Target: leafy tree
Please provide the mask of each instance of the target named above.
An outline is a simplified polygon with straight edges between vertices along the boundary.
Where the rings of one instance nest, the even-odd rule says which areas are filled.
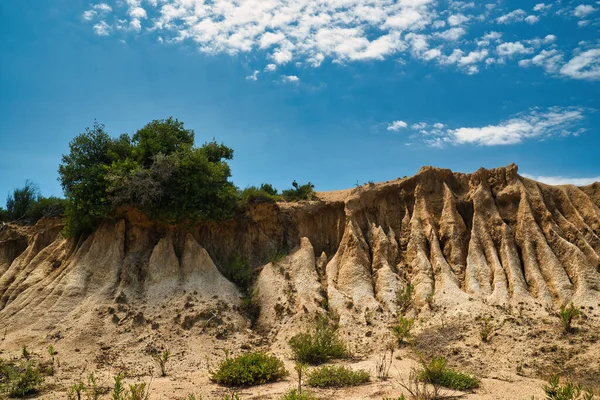
[[[4,208],[0,207],[0,221],[8,221],[8,212]]]
[[[169,155],[175,153],[188,151],[193,147],[195,134],[193,130],[185,129],[183,123],[171,117],[165,120],[155,120],[149,123],[139,130],[133,136],[133,141],[135,145],[135,152],[137,160],[141,165],[147,167],[153,164],[154,158],[157,154]]]
[[[112,164],[118,165],[126,161],[131,152],[131,147],[129,139],[123,135],[118,139],[112,139],[104,129],[104,125],[94,122],[93,128],[86,128],[85,132],[74,138],[69,144],[70,153],[62,156],[62,161],[59,167],[59,178],[64,192],[69,201],[66,208],[67,222],[67,233],[76,234],[87,231],[91,231],[103,219],[110,215],[114,208],[112,201],[107,192],[109,182],[107,175]]]
[[[201,220],[221,220],[233,217],[237,195],[236,187],[229,181],[231,172],[227,161],[233,158],[233,149],[213,140],[198,148],[194,147],[194,131],[185,128],[183,123],[173,118],[154,120],[139,130],[131,137],[125,133],[115,140],[105,132],[103,125],[95,123],[93,129],[88,129],[70,142],[70,153],[64,156],[59,168],[60,180],[69,202],[67,209],[67,231],[73,234],[94,229],[101,220],[109,216],[118,208],[124,206],[138,208],[156,219],[171,223],[195,223]]]
[[[27,180],[24,186],[21,188],[14,189],[12,194],[9,195],[6,202],[8,218],[10,220],[19,220],[27,218],[28,212],[34,203],[38,201],[40,194],[38,187],[31,181]]]

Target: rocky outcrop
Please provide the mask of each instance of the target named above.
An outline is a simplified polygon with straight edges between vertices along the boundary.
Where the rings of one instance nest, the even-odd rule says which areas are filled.
[[[189,228],[175,228],[152,223],[132,210],[114,221],[108,221],[86,239],[64,239],[59,221],[41,221],[34,227],[9,226],[0,231],[0,325],[18,328],[34,324],[47,325],[85,313],[86,308],[124,296],[132,301],[157,305],[190,293],[206,301],[217,298],[237,310],[242,293],[221,273],[233,258],[243,256],[260,272],[255,286],[262,311],[256,325],[267,332],[274,332],[286,325],[304,324],[304,317],[327,311],[338,313],[342,325],[377,323],[396,316],[396,294],[410,284],[414,287],[416,307],[471,308],[478,304],[505,307],[529,305],[551,310],[569,302],[598,308],[600,302],[600,192],[597,184],[583,188],[545,185],[519,176],[515,165],[467,174],[427,167],[413,177],[359,187],[351,190],[319,194],[321,201],[257,205],[230,222],[205,224]],[[267,263],[269,256],[285,250],[288,254],[284,259]]]

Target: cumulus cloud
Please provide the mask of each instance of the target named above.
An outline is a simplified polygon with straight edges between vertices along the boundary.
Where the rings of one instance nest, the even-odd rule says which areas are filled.
[[[592,177],[576,177],[554,176],[544,176],[522,173],[521,175],[526,178],[551,185],[567,185],[584,186],[589,185],[596,182],[600,182],[600,176]]]
[[[497,53],[501,56],[505,56],[510,57],[514,56],[516,54],[528,54],[532,53],[535,49],[526,47],[520,42],[506,42],[497,46],[496,49]]]
[[[561,67],[560,72],[561,74],[575,79],[586,80],[600,80],[600,48],[585,51],[569,60],[565,65]]]
[[[552,9],[552,4],[538,3],[533,7],[533,11],[541,12],[549,10],[551,7]]]
[[[496,19],[497,22],[501,24],[509,24],[511,23],[523,21],[525,17],[527,14],[525,11],[521,9],[517,9],[501,16]]]
[[[583,4],[576,6],[573,12],[574,15],[579,18],[584,18],[593,13],[597,11],[598,10],[591,5],[584,4]]]
[[[298,83],[300,79],[297,76],[293,75],[283,75],[282,77],[282,81],[285,83]]]
[[[525,22],[532,25],[538,22],[539,22],[540,17],[534,15],[530,15],[525,18]]]
[[[248,76],[245,77],[246,81],[247,80],[257,81],[258,80],[258,76],[260,72],[258,70],[254,70],[252,74]]]
[[[108,36],[110,33],[110,27],[105,21],[101,21],[99,22],[93,26],[93,29],[96,35],[101,36]]]
[[[529,139],[541,140],[558,136],[578,135],[586,130],[579,126],[584,117],[585,109],[578,107],[553,107],[546,109],[534,108],[525,113],[520,114],[498,124],[478,127],[465,127],[451,128],[440,122],[430,125],[424,122],[415,123],[409,127],[414,133],[411,137],[433,147],[442,147],[446,145],[458,145],[471,144],[483,146],[510,145],[517,144]]]
[[[396,132],[404,128],[407,128],[408,124],[405,122],[401,120],[396,120],[387,126],[387,130],[390,131],[396,131]]]
[[[547,44],[547,51],[559,45],[551,40],[510,35],[512,42],[502,43],[502,32],[489,31],[489,22],[497,22],[496,28],[515,22],[536,23],[553,4],[538,3],[532,9],[533,15],[523,9],[510,10],[501,2],[483,2],[448,0],[444,2],[433,0],[329,0],[325,1],[305,0],[284,1],[274,0],[247,0],[241,1],[219,0],[107,0],[92,5],[82,15],[82,20],[89,21],[96,35],[113,36],[142,32],[154,36],[159,43],[172,44],[184,43],[194,45],[203,53],[233,55],[252,52],[259,71],[272,72],[284,65],[297,68],[308,67],[319,67],[328,61],[343,65],[355,62],[390,59],[407,61],[411,57],[423,62],[429,62],[471,74],[478,73],[480,66],[501,66],[510,58],[519,60],[528,57],[523,66],[538,65],[540,61],[530,58]],[[574,58],[562,76],[578,79],[594,79],[593,56],[583,59]],[[582,5],[575,8],[568,6],[564,15],[589,15],[597,9],[596,5]],[[468,34],[472,32],[489,32],[478,38]],[[590,18],[578,20],[581,25]]]
[[[584,117],[582,108],[560,108],[556,107],[543,112],[535,109],[524,115],[518,116],[496,125],[490,125],[482,127],[463,127],[448,131],[448,137],[454,144],[475,144],[485,146],[519,144],[526,139],[541,139],[556,136],[582,133],[581,129],[573,130]]]
[[[544,68],[545,71],[549,73],[557,73],[560,69],[563,63],[563,54],[559,51],[555,49],[548,50],[543,50],[537,55],[530,59],[524,59],[519,61],[519,65],[523,67],[537,66]]]

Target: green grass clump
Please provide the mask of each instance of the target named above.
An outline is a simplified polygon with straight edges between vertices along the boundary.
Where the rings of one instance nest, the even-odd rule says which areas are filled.
[[[418,378],[420,381],[434,385],[445,387],[450,389],[463,391],[467,390],[471,390],[479,387],[480,383],[478,379],[470,375],[462,373],[447,367],[447,362],[445,358],[441,357],[436,357],[428,363],[421,360],[422,367],[418,374]]]
[[[243,354],[234,358],[226,357],[219,365],[216,371],[211,374],[211,380],[219,384],[227,386],[253,386],[276,381],[286,376],[288,373],[285,369],[282,361],[275,357],[262,352],[252,352]]]
[[[357,386],[369,382],[369,373],[363,370],[353,371],[352,369],[342,366],[323,366],[313,370],[313,371],[308,374],[307,384],[312,387],[323,388],[340,388],[352,386]]]
[[[560,384],[559,376],[554,376],[543,388],[548,400],[592,400],[595,398],[593,392],[588,389],[584,389],[581,385],[570,382],[568,382],[563,385]]]
[[[39,368],[29,360],[17,364],[10,362],[0,361],[0,394],[4,393],[11,397],[24,397],[38,392],[41,386],[44,381],[44,377]]]
[[[331,359],[337,359],[346,357],[348,353],[345,345],[338,335],[338,330],[336,325],[328,321],[326,317],[319,317],[314,327],[292,337],[289,342],[295,358],[298,362],[313,365],[321,364]]]
[[[414,319],[400,316],[398,320],[398,324],[392,327],[392,331],[398,342],[398,344],[402,344],[412,337],[412,329],[414,325]]]
[[[308,391],[305,390],[301,392],[297,389],[291,389],[284,393],[284,394],[281,398],[281,400],[317,400],[318,398]]]
[[[251,204],[270,203],[274,203],[283,199],[281,195],[278,194],[278,191],[269,184],[262,184],[259,188],[255,186],[250,186],[239,192],[239,197],[238,204],[239,208],[244,209]]]
[[[581,313],[580,309],[576,307],[571,303],[568,307],[562,306],[559,314],[563,328],[565,333],[570,333],[574,331],[572,324],[573,319],[580,317]]]

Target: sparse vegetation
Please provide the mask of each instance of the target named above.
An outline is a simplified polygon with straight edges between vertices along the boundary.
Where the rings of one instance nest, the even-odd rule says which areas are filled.
[[[452,369],[448,367],[446,359],[442,357],[435,357],[428,363],[421,359],[421,368],[416,377],[422,382],[455,390],[459,390],[463,391],[478,388],[480,383],[478,379],[472,376]]]
[[[543,387],[543,389],[546,394],[548,400],[593,400],[595,397],[592,391],[581,386],[581,385],[570,382],[561,385],[559,376],[554,376],[549,380],[548,384]]]
[[[226,357],[219,365],[216,371],[211,373],[211,380],[219,384],[226,386],[251,386],[263,384],[279,380],[286,376],[288,373],[285,369],[282,361],[275,357],[262,352],[249,352],[231,359],[226,352]]]
[[[244,295],[241,299],[240,307],[240,311],[250,320],[252,326],[254,326],[260,314],[260,310],[259,293],[258,289],[254,290],[250,288]]]
[[[391,345],[388,350],[384,351],[381,357],[376,363],[376,376],[379,380],[386,381],[389,377],[389,371],[391,367],[393,361],[393,357],[394,349]],[[389,356],[387,355],[389,351]]]
[[[0,393],[6,394],[10,397],[24,397],[38,392],[41,386],[44,381],[44,377],[39,368],[32,361],[28,360],[21,361],[19,364],[2,360],[0,360]]]
[[[314,185],[309,182],[303,185],[299,185],[295,180],[292,183],[293,188],[282,191],[282,197],[287,201],[313,200],[316,199],[316,195],[314,191]]]
[[[348,367],[342,366],[323,366],[315,369],[308,374],[307,384],[312,387],[323,388],[340,388],[352,386],[357,386],[368,382],[370,377],[368,372],[363,370],[354,371]]]
[[[255,186],[251,186],[246,188],[239,193],[239,197],[238,204],[239,208],[244,209],[250,204],[271,203],[282,200],[282,197],[274,187],[270,184],[263,184],[258,188]]]
[[[412,329],[414,325],[414,319],[400,316],[398,320],[398,324],[392,327],[392,331],[397,340],[399,345],[401,345],[405,342],[412,337]]]
[[[504,323],[496,324],[492,322],[491,318],[486,316],[481,318],[480,322],[479,333],[481,339],[483,343],[488,343],[495,334],[500,330]]]
[[[295,358],[298,362],[313,365],[321,364],[329,360],[343,358],[347,356],[347,350],[345,345],[339,337],[337,325],[331,322],[324,316],[319,316],[314,327],[302,333],[297,334],[290,339],[289,344],[293,352]]]
[[[286,391],[282,397],[281,396],[281,400],[317,400],[318,398],[308,391],[305,390],[300,392],[299,390],[295,389],[291,389],[287,391]]]
[[[414,286],[408,281],[403,288],[397,292],[396,297],[396,301],[398,308],[399,313],[403,314],[411,308],[412,308],[414,300]]]
[[[571,333],[575,330],[572,325],[573,320],[580,317],[581,313],[580,309],[577,306],[576,308],[572,302],[568,307],[562,306],[559,313],[559,316],[565,333]]]
[[[159,367],[161,374],[162,378],[163,377],[167,376],[166,365],[168,361],[172,356],[172,355],[168,349],[161,352],[156,351],[151,353],[152,358]]]

